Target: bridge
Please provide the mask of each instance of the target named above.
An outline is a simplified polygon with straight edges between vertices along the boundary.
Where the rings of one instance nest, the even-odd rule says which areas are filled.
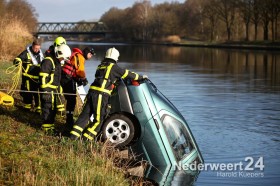
[[[106,36],[104,35],[111,33],[103,22],[39,22],[37,26],[37,31],[34,35],[78,35],[82,34],[93,35],[101,35]]]

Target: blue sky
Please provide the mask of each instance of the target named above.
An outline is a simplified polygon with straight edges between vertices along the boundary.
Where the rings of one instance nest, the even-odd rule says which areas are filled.
[[[95,21],[99,19],[102,15],[112,7],[116,7],[122,9],[132,6],[137,0],[25,0],[29,3],[35,8],[37,15],[38,13],[38,18],[39,22],[56,22],[54,21],[61,22],[74,22],[83,20],[88,21]],[[181,3],[186,1],[184,0],[151,0],[152,5],[158,4],[166,2],[179,2]]]

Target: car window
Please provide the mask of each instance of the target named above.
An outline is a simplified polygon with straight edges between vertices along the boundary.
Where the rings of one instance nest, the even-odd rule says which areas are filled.
[[[184,125],[179,121],[171,116],[167,115],[163,116],[163,125],[168,139],[171,146],[178,162],[179,161],[187,154],[190,153],[190,152],[193,148],[192,144],[190,142],[188,133]]]

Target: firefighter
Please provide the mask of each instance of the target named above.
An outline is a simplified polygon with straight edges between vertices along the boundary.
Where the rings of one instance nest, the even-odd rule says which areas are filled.
[[[19,56],[14,59],[13,64],[15,65],[19,65],[19,63],[22,63],[22,75],[21,90],[20,95],[22,96],[23,100],[23,108],[30,111],[32,108],[33,98],[34,100],[34,108],[36,113],[40,113],[41,111],[39,95],[38,90],[39,92],[39,86],[38,81],[39,77],[40,65],[41,62],[44,58],[43,54],[40,48],[41,48],[41,43],[37,39],[33,41],[32,45],[27,47]],[[32,92],[27,92],[30,91]]]
[[[95,75],[95,80],[91,85],[88,93],[85,100],[82,111],[79,116],[73,127],[72,131],[70,133],[70,138],[74,140],[81,138],[89,141],[93,140],[100,130],[101,125],[105,118],[109,98],[114,84],[116,80],[120,78],[125,79],[127,78],[135,80],[140,80],[148,77],[145,75],[142,76],[128,70],[120,68],[117,63],[119,56],[119,51],[113,47],[114,48],[109,48],[106,52],[104,59],[101,63],[97,68]],[[91,115],[95,116],[94,117],[93,123],[88,124]]]
[[[67,102],[66,105],[66,121],[65,130],[68,135],[70,131],[73,127],[74,121],[73,116],[76,104],[76,83],[80,86],[85,86],[89,83],[86,77],[84,65],[85,65],[85,61],[91,59],[94,54],[94,50],[87,47],[85,47],[82,52],[79,48],[73,48],[73,51],[69,61],[65,61],[65,63],[63,67],[62,68],[61,85],[63,90],[64,96]]]
[[[68,60],[71,55],[71,50],[68,45],[64,44],[63,43],[62,45],[55,47],[53,51],[51,51],[49,55],[42,61],[41,66],[41,70],[39,74],[40,86],[42,92],[41,95],[42,118],[43,120],[42,129],[47,133],[51,134],[55,132],[54,127],[54,122],[56,114],[57,107],[56,106],[59,95],[58,96],[59,91],[61,76],[61,62],[64,60]]]
[[[57,37],[54,41],[53,45],[50,46],[48,50],[45,51],[45,56],[47,57],[51,55],[54,51],[55,47],[57,47],[63,44],[67,44],[65,38],[61,36],[60,36],[58,37]],[[59,93],[60,91],[59,98],[58,96],[56,107],[57,107],[57,111],[60,115],[64,115],[63,114],[65,110],[65,107],[62,100],[63,99],[62,92],[62,88],[60,85],[59,89]],[[63,66],[65,62],[66,61],[61,61],[61,65]]]

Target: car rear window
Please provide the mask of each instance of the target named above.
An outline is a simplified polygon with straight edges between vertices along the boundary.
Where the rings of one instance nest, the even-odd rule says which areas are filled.
[[[190,139],[186,128],[185,127],[182,123],[173,117],[168,115],[164,115],[166,116],[163,116],[163,124],[167,137],[175,155],[175,156],[178,162],[179,161],[187,154],[193,149],[193,147],[189,139]]]

